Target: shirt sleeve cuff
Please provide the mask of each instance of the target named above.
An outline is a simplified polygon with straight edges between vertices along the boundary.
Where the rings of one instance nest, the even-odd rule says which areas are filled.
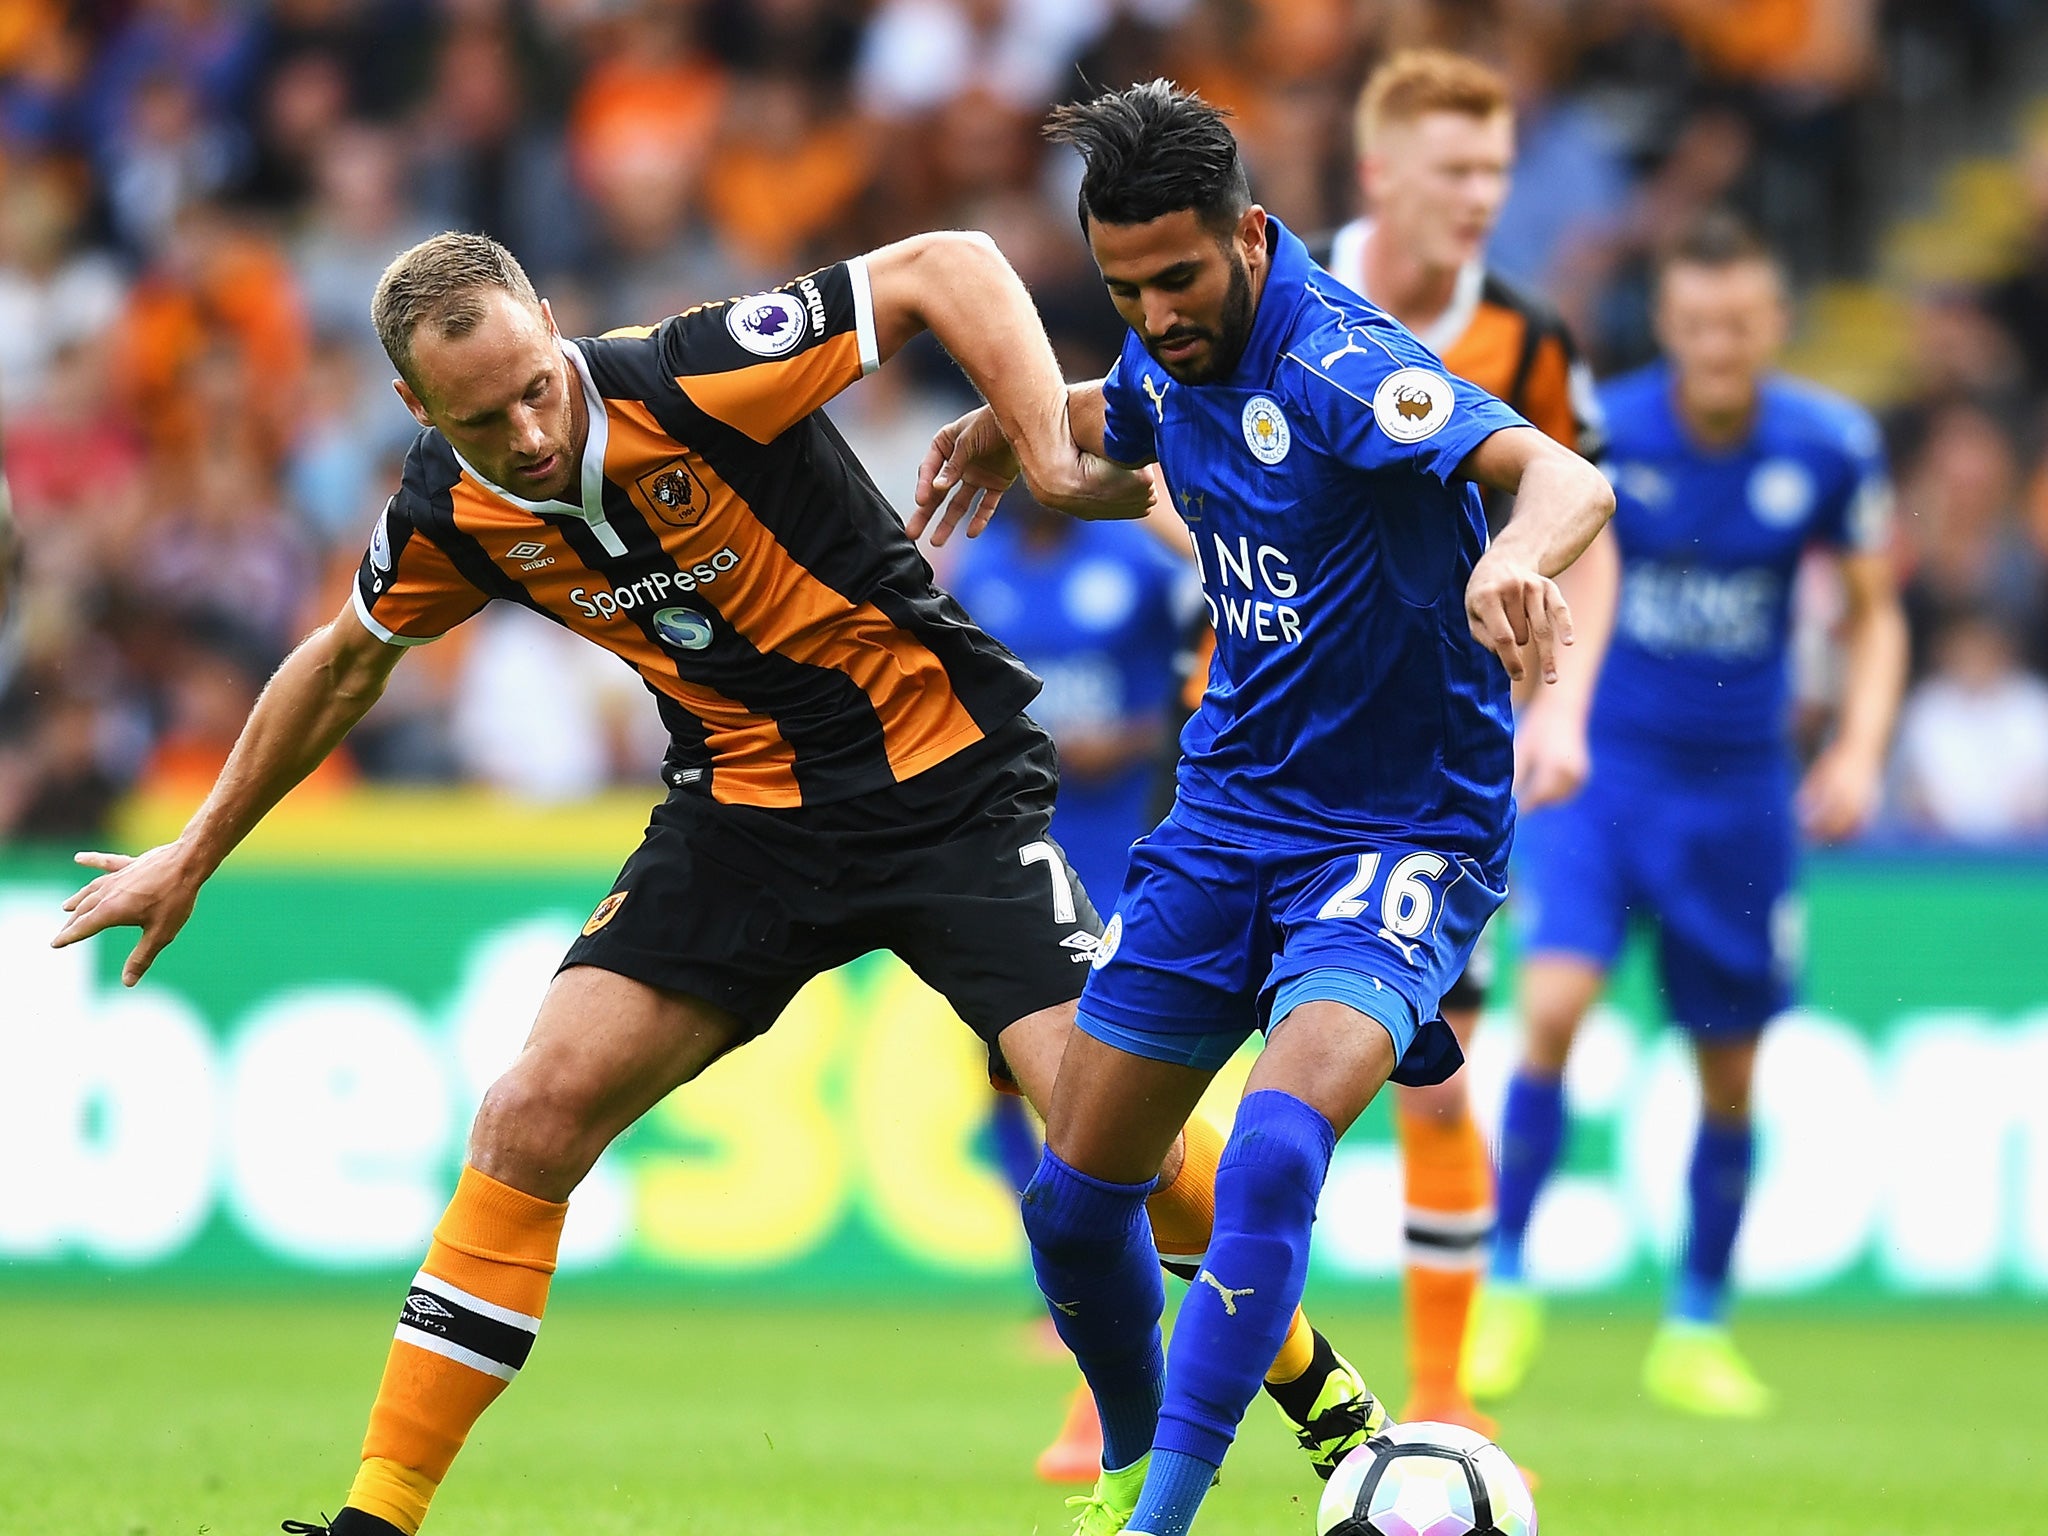
[[[855,315],[856,332],[863,376],[874,373],[881,364],[875,322],[871,282],[865,256],[851,258],[846,264]]]
[[[360,584],[351,588],[355,611],[362,625],[381,642],[399,647],[409,647],[432,642],[442,636],[410,636],[397,634],[375,618],[363,596]]]

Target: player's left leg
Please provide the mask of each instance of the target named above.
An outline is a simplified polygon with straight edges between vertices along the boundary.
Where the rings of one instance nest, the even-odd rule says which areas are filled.
[[[1388,1079],[1399,1057],[1396,1037],[1382,1022],[1342,1002],[1312,998],[1291,1009],[1273,1032],[1252,1074],[1218,1173],[1216,1234],[1176,1322],[1151,1466],[1128,1528],[1152,1536],[1185,1536],[1303,1292],[1317,1202],[1337,1140]],[[1375,1423],[1353,1426],[1359,1439],[1379,1426]]]
[[[1468,1074],[1462,1069],[1440,1084],[1398,1089],[1396,1121],[1404,1184],[1404,1282],[1411,1385],[1401,1418],[1462,1424],[1492,1438],[1498,1426],[1472,1403],[1458,1380],[1469,1321],[1494,1221],[1493,1178],[1487,1146],[1472,1112]],[[1469,964],[1442,1001],[1442,1015],[1467,1053],[1478,1028],[1490,959],[1484,937]]]
[[[1330,1427],[1342,1419],[1375,1413],[1378,1402],[1355,1367],[1312,1325],[1298,1305],[1264,1374],[1263,1387],[1296,1434],[1318,1476],[1326,1479],[1334,1468]],[[1192,1114],[1163,1157],[1156,1187],[1144,1202],[1159,1263],[1182,1280],[1194,1284],[1212,1240],[1217,1207],[1216,1186],[1225,1144],[1224,1136],[1204,1115]],[[1043,1010],[1002,1031],[998,1049],[1028,1101],[1051,1105],[1055,1081],[1074,1033],[1073,1007]],[[1093,1482],[1103,1467],[1119,1467],[1095,1417],[1087,1411],[1091,1396],[1072,1405],[1060,1435],[1041,1457],[1037,1470],[1050,1481]]]

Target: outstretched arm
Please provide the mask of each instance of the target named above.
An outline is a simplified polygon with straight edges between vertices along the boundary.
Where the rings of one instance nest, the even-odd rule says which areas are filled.
[[[52,942],[62,948],[111,927],[137,926],[143,933],[123,967],[122,984],[132,987],[188,920],[203,882],[279,800],[317,767],[377,700],[404,649],[384,642],[365,629],[352,604],[305,641],[283,663],[258,700],[212,791],[178,838],[136,857],[100,852],[78,853],[78,863],[105,871],[63,904],[71,916]]]
[[[1074,430],[1068,389],[1027,289],[991,239],[981,233],[941,232],[916,236],[873,252],[866,260],[873,301],[877,348],[884,360],[921,330],[930,330],[987,400],[995,430],[1014,452],[1014,464],[1043,504],[1082,517],[1133,517],[1142,515],[1149,500],[1149,481],[1091,452]]]
[[[1596,467],[1532,427],[1503,428],[1483,440],[1460,465],[1459,476],[1517,497],[1514,515],[1475,567],[1467,588],[1466,608],[1473,635],[1500,657],[1511,679],[1519,684],[1537,672],[1547,684],[1558,681],[1557,648],[1574,642],[1571,614],[1554,579],[1583,553],[1611,517],[1615,505],[1612,489]]]

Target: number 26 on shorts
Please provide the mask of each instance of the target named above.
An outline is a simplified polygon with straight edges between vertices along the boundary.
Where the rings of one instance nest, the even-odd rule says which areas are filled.
[[[1406,951],[1408,943],[1428,935],[1436,924],[1444,888],[1462,876],[1446,857],[1426,851],[1407,853],[1391,863],[1381,878],[1385,855],[1376,850],[1357,855],[1355,873],[1323,905],[1316,915],[1320,920],[1353,919],[1377,913],[1379,936],[1397,942]]]

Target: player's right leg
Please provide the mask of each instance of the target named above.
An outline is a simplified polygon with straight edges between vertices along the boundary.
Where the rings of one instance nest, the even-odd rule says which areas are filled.
[[[734,1016],[695,999],[592,967],[576,966],[557,974],[520,1056],[487,1092],[473,1125],[466,1166],[402,1309],[346,1506],[330,1525],[334,1536],[415,1534],[471,1427],[522,1367],[540,1326],[569,1196],[613,1138],[668,1093],[755,1032]]]

